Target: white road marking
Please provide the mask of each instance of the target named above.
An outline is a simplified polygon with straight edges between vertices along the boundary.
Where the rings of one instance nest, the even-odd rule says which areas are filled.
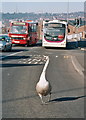
[[[27,59],[22,59],[25,61]]]
[[[7,75],[10,76],[9,72]]]
[[[6,61],[8,62],[4,62],[6,63],[10,63],[10,61]]]
[[[33,62],[28,62],[28,64],[31,64]]]
[[[78,73],[84,77],[84,72],[83,74],[84,69],[80,64],[75,57],[76,56],[71,56],[72,63],[75,69]]]
[[[44,52],[47,54],[54,54],[50,52],[51,53],[48,52]]]
[[[38,63],[41,64],[43,64],[43,62]]]
[[[36,59],[31,60],[34,61],[36,61]]]
[[[38,62],[33,63],[36,64],[38,64]]]
[[[46,59],[44,59],[44,62],[46,62]]]
[[[85,51],[86,49],[85,48],[81,48],[82,51]]]
[[[18,63],[21,63],[21,61],[18,61]]]
[[[28,55],[31,56],[33,55]]]
[[[57,55],[56,58],[58,57]]]
[[[28,59],[28,61],[31,61],[33,59]]]
[[[39,60],[35,60],[39,62],[40,60],[41,62],[41,59],[37,59]]]
[[[22,62],[25,64],[26,64],[26,62]]]

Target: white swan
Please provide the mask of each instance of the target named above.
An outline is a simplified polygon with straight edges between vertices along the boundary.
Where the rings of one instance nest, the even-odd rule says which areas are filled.
[[[42,73],[40,77],[39,81],[36,86],[36,90],[38,94],[41,99],[42,103],[45,104],[45,102],[43,100],[43,96],[45,96],[49,94],[50,94],[49,101],[51,98],[51,86],[49,82],[50,81],[47,81],[45,77],[46,69],[48,65],[49,61],[49,57],[47,55],[46,57],[47,61],[46,62]]]

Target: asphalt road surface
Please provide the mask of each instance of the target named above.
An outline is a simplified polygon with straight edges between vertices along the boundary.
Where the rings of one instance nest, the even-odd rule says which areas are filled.
[[[17,46],[13,47],[13,48],[12,52],[8,52],[2,53],[2,65],[0,66],[2,69],[2,117],[5,118],[84,118],[85,113],[84,112],[84,99],[86,95],[84,95],[84,79],[75,69],[73,65],[71,60],[71,56],[74,55],[78,54],[82,56],[85,53],[79,49],[65,50],[67,49],[53,49],[55,48],[45,49],[38,45],[39,46],[27,47]],[[49,60],[50,60],[46,73],[46,78],[51,84],[52,88],[52,92],[51,101],[47,103],[49,104],[43,105],[42,105],[39,97],[36,92],[35,88],[36,84],[38,81],[42,72],[44,66],[46,62],[46,60],[45,56],[49,56]],[[46,102],[49,96],[47,96],[43,98]]]

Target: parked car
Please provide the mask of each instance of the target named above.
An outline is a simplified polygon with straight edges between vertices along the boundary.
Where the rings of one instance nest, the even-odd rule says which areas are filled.
[[[11,51],[12,49],[12,43],[10,37],[6,34],[0,34],[0,50],[5,51]]]

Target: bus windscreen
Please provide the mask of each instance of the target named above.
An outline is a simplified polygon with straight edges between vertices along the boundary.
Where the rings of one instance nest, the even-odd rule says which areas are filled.
[[[25,26],[12,26],[10,32],[10,33],[19,34],[27,34],[27,27]]]

